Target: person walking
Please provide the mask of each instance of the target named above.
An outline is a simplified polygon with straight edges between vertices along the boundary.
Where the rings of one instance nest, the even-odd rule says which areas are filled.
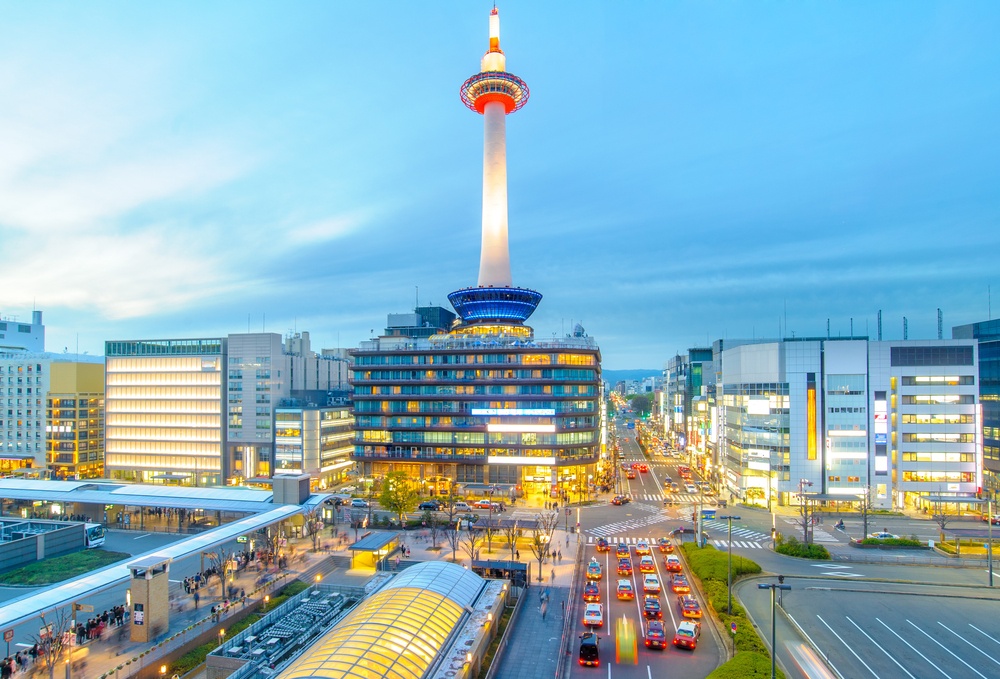
[[[544,621],[546,618],[548,604],[547,601],[543,601],[540,607],[542,618]]]
[[[554,585],[554,582],[556,574],[554,568],[551,571],[550,576],[550,580]]]

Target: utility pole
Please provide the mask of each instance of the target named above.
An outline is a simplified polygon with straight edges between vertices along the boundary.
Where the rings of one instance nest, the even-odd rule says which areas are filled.
[[[775,590],[790,590],[792,586],[783,584],[784,579],[784,575],[778,575],[779,582],[767,584],[762,583],[758,584],[758,589],[770,589],[771,605],[771,679],[776,679],[776,657],[775,638],[776,634],[775,607]]]

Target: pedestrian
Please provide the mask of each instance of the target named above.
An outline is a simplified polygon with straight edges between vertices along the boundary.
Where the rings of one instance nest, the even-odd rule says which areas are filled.
[[[554,568],[551,571],[550,576],[551,582],[554,583],[555,578],[556,574]]]
[[[560,549],[558,550],[557,551],[557,562],[561,562],[562,555],[561,554],[561,549]]]
[[[547,601],[541,604],[540,609],[543,621],[544,619],[545,621],[547,610]]]
[[[520,559],[520,557],[519,550],[515,550],[515,560],[519,561]]]
[[[197,609],[199,605],[200,597],[199,591],[196,588],[193,596],[195,609]]]

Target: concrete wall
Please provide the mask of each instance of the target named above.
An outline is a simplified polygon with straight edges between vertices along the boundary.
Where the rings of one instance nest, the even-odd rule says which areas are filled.
[[[23,521],[28,525],[43,524],[56,526],[53,530],[44,533],[30,534],[17,538],[17,531],[13,533],[16,539],[9,542],[0,543],[0,572],[11,570],[43,559],[68,554],[85,549],[84,528],[82,524],[65,524],[58,522]]]

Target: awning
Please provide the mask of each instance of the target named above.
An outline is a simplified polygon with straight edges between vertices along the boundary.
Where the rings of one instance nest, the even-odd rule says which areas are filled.
[[[923,502],[940,503],[950,503],[973,504],[973,505],[984,504],[988,502],[986,499],[980,499],[973,496],[945,495],[938,495],[934,496],[923,496],[918,499]]]
[[[162,473],[154,476],[151,478],[158,480],[186,480],[191,478],[191,474],[171,473]]]
[[[457,486],[464,490],[486,492],[492,490],[495,492],[505,493],[514,488],[515,488],[515,484],[504,484],[500,483],[492,484],[466,483],[458,483]]]
[[[392,542],[399,539],[401,533],[397,532],[386,532],[374,533],[365,536],[350,546],[351,551],[375,552],[380,550]]]

